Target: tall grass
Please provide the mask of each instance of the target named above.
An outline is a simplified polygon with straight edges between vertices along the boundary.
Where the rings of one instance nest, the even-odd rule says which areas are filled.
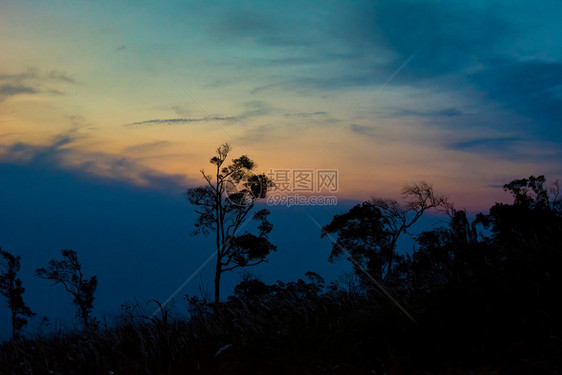
[[[155,316],[145,315],[138,304],[128,305],[114,325],[68,333],[57,332],[50,335],[2,343],[0,354],[0,374],[7,374],[251,374],[344,374],[463,373],[467,370],[501,373],[513,368],[526,369],[530,373],[556,373],[555,351],[562,349],[561,345],[530,346],[518,341],[506,341],[502,352],[486,351],[484,356],[477,356],[480,347],[474,344],[484,332],[493,336],[492,330],[479,316],[471,322],[472,310],[463,315],[457,306],[439,306],[439,297],[432,297],[436,303],[428,304],[429,298],[423,299],[422,305],[410,304],[397,293],[397,298],[420,319],[420,326],[415,325],[387,300],[373,292],[358,294],[340,290],[321,292],[317,285],[301,282],[267,286],[251,280],[226,301],[216,305],[194,297],[189,299],[189,307],[184,317],[171,316],[163,306]],[[410,294],[408,298],[414,301],[419,298]],[[454,303],[452,298],[442,301]]]

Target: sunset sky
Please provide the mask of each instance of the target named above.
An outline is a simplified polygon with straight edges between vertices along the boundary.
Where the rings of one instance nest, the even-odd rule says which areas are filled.
[[[23,271],[29,281],[35,268],[55,256],[61,248],[76,248],[93,272],[107,266],[100,280],[100,294],[114,292],[108,311],[135,290],[164,299],[208,256],[199,254],[196,259],[180,248],[204,246],[205,239],[187,238],[193,216],[182,194],[187,187],[202,184],[200,173],[218,145],[228,141],[234,147],[233,156],[248,154],[264,173],[271,169],[337,169],[340,177],[338,196],[343,206],[316,209],[324,226],[332,215],[372,196],[398,197],[403,184],[426,179],[458,205],[473,213],[510,198],[501,187],[512,179],[543,174],[551,181],[562,177],[562,1],[390,1],[197,2],[193,1],[138,2],[2,1],[0,9],[0,201],[4,213],[0,223],[0,247],[29,259]],[[319,229],[301,212],[277,210],[278,240],[296,254],[305,246],[320,246]],[[309,257],[297,271],[287,256],[280,263],[300,274],[329,255],[329,243],[323,252]],[[37,307],[49,294],[47,284],[29,292]],[[178,256],[155,257],[153,246],[174,248]],[[301,237],[283,235],[296,224],[311,231]],[[134,256],[138,267],[132,271],[124,260]],[[131,280],[135,274],[146,275],[144,283]],[[185,274],[178,271],[185,262],[192,262]],[[162,273],[175,276],[155,284]],[[162,267],[151,277],[150,270],[153,265]]]
[[[265,172],[270,168],[328,168],[340,170],[340,196],[360,200],[373,195],[395,195],[403,183],[425,179],[452,197],[461,207],[483,209],[503,193],[496,187],[514,178],[543,173],[552,179],[562,175],[560,143],[562,139],[562,32],[558,23],[562,8],[561,2],[453,2],[366,1],[362,2],[167,2],[119,4],[112,2],[4,2],[0,14],[0,162],[26,163],[41,157],[55,167],[165,189],[169,183],[183,185],[200,183],[198,173],[220,142],[232,142],[236,153],[248,153]]]

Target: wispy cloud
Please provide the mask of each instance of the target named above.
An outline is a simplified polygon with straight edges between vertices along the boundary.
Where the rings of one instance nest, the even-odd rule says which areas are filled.
[[[37,70],[35,69],[29,69],[25,72],[12,74],[13,73],[0,73],[0,81],[18,81],[18,82],[25,79],[33,78],[37,76]]]
[[[255,101],[250,101],[243,104],[245,111],[235,116],[217,116],[194,118],[180,118],[158,119],[145,120],[124,124],[123,126],[131,127],[138,126],[148,126],[171,125],[175,125],[205,122],[232,122],[243,121],[252,117],[258,117],[271,113],[271,109],[268,105],[261,101],[253,100]]]
[[[12,96],[22,94],[35,94],[39,91],[31,87],[20,85],[5,84],[0,86],[0,97],[3,96]]]
[[[75,84],[75,80],[63,72],[54,70],[47,73],[40,73],[38,69],[33,68],[21,73],[0,73],[0,101],[9,97],[20,95],[34,95],[44,93],[58,95],[64,94],[59,88],[51,88],[57,83]]]
[[[52,80],[65,82],[68,83],[76,83],[75,79],[71,77],[65,73],[60,71],[53,70],[48,74],[48,78]]]
[[[477,138],[455,142],[449,145],[449,147],[456,150],[465,151],[477,151],[481,152],[487,149],[492,150],[498,151],[498,149],[504,148],[511,146],[515,143],[525,141],[519,137],[492,137],[490,138]]]
[[[275,87],[281,86],[280,84],[276,83],[268,83],[270,84],[261,85],[250,90],[250,94],[254,95]]]
[[[427,110],[401,109],[391,110],[387,112],[382,113],[387,117],[455,117],[463,115],[463,111],[458,108],[454,107],[449,107],[437,110]]]
[[[489,100],[495,102],[520,114],[534,119],[548,122],[547,126],[543,126],[535,131],[546,137],[562,136],[562,129],[559,125],[562,120],[562,97],[559,92],[562,81],[562,62],[533,60],[534,61],[503,61],[487,67],[470,76],[471,80],[479,87]]]
[[[287,47],[290,46],[306,46],[311,43],[311,39],[302,34],[305,28],[298,24],[298,20],[285,12],[273,11],[273,7],[267,9],[254,6],[248,6],[244,7],[229,7],[226,9],[221,9],[213,8],[213,16],[208,25],[212,27],[210,31],[221,41],[231,43],[233,42],[244,43],[252,42],[260,45],[267,46]]]
[[[168,174],[147,167],[126,156],[97,152],[88,152],[72,147],[73,142],[80,137],[76,133],[77,129],[73,129],[65,133],[62,133],[54,137],[50,143],[42,145],[34,145],[23,142],[19,142],[9,145],[0,144],[0,163],[10,163],[30,165],[39,168],[52,167],[65,169],[94,178],[110,179],[135,185],[170,191],[176,191],[191,183],[185,176]]]
[[[252,93],[278,85],[290,88],[307,87],[318,89],[334,89],[381,84],[393,70],[416,51],[416,57],[392,85],[408,84],[464,71],[496,56],[496,47],[509,38],[513,30],[503,13],[491,6],[450,2],[421,2],[406,0],[392,1],[348,3],[327,3],[322,9],[299,2],[288,2],[287,7],[298,6],[301,12],[283,12],[276,8],[256,6],[249,8],[230,8],[220,11],[213,22],[208,23],[211,32],[230,45],[267,50],[267,55],[251,54],[242,58],[243,63],[256,68],[270,68],[274,66],[283,69],[298,67],[307,69],[292,70],[293,77],[277,75],[276,83],[258,86]]]
[[[124,126],[142,126],[173,125],[202,122],[223,121],[232,121],[236,120],[236,117],[212,117],[208,118],[181,118],[159,119],[155,119],[140,121],[124,124]]]
[[[317,116],[327,116],[329,112],[319,111],[317,112],[304,112],[292,113],[288,113],[283,115],[287,118],[305,118]]]

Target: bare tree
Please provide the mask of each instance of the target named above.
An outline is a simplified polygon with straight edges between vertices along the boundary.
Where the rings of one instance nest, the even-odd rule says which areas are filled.
[[[257,174],[253,172],[256,166],[250,158],[244,155],[232,160],[230,164],[224,165],[231,150],[230,144],[224,144],[216,149],[216,155],[210,159],[210,163],[214,165],[213,175],[207,175],[203,169],[201,173],[206,182],[205,186],[187,189],[187,197],[190,203],[197,207],[195,211],[198,215],[193,234],[207,234],[211,231],[215,233],[215,242],[217,257],[215,270],[214,291],[215,303],[220,301],[220,282],[222,273],[241,267],[250,267],[264,262],[269,254],[277,249],[267,238],[273,227],[268,220],[269,210],[261,209],[254,213],[253,217],[259,224],[257,228],[257,235],[248,232],[240,233],[257,201],[266,197],[269,188],[273,186],[273,182],[263,174]]]
[[[45,279],[54,281],[54,285],[58,284],[62,284],[67,292],[71,294],[74,298],[73,302],[77,307],[77,315],[82,321],[85,329],[96,325],[94,320],[90,316],[93,307],[94,295],[98,283],[96,275],[89,278],[85,278],[82,272],[80,263],[74,250],[61,250],[63,261],[50,260],[47,268],[42,267],[36,270],[36,276]]]
[[[394,254],[399,237],[418,221],[427,210],[435,208],[441,208],[446,211],[450,209],[452,205],[445,196],[435,193],[432,185],[423,180],[417,183],[404,185],[402,192],[402,197],[406,203],[402,205],[395,200],[389,199],[381,199],[372,197],[372,205],[382,211],[384,225],[388,228],[390,235],[390,241],[387,246],[388,256],[388,262],[386,276],[391,273]]]
[[[427,210],[434,208],[447,208],[450,204],[445,196],[435,193],[432,186],[424,181],[410,185],[405,185],[402,191],[402,196],[404,200],[402,204],[395,200],[375,198],[355,206],[348,212],[334,217],[331,223],[323,227],[322,237],[334,232],[337,236],[337,240],[333,245],[332,252],[330,258],[332,260],[341,255],[346,250],[350,252],[347,256],[352,256],[356,261],[364,264],[369,271],[379,278],[385,278],[391,275],[393,261],[396,257],[396,247],[398,239],[412,227]]]
[[[31,317],[35,315],[28,306],[25,305],[22,296],[25,290],[22,286],[22,281],[16,276],[20,269],[20,263],[21,257],[13,255],[0,249],[0,255],[3,259],[2,267],[0,275],[0,293],[7,298],[8,306],[11,312],[12,332],[12,338],[16,339],[21,329],[27,322],[26,317]]]

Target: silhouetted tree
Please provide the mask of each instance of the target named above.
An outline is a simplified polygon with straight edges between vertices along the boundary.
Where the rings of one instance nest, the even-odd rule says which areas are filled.
[[[558,334],[562,306],[559,302],[559,295],[562,285],[562,218],[558,184],[548,187],[544,176],[513,180],[504,186],[504,190],[512,194],[513,202],[509,204],[496,203],[487,215],[480,214],[471,222],[464,211],[448,210],[451,220],[448,226],[421,233],[416,239],[419,247],[407,262],[408,286],[412,299],[417,300],[426,320],[444,328],[433,331],[445,341],[455,339],[449,334],[465,337],[467,343],[474,339],[470,345],[483,345],[482,338],[486,338],[486,345],[499,345],[507,340],[534,337],[551,337]],[[478,224],[490,230],[477,233]],[[458,326],[457,321],[463,321],[463,326]]]
[[[235,286],[234,291],[235,296],[249,302],[265,302],[273,305],[287,302],[289,300],[299,299],[311,301],[320,295],[324,288],[325,282],[323,278],[318,274],[309,270],[305,275],[307,282],[299,278],[296,282],[289,282],[277,281],[274,285],[269,285],[249,274],[243,275],[241,282]],[[231,301],[234,298],[230,297]]]
[[[549,193],[544,176],[536,177],[532,176],[527,179],[514,180],[504,186],[504,190],[510,192],[514,199],[513,204],[496,203],[490,210],[488,217],[497,244],[501,243],[506,251],[518,251],[524,247],[533,248],[535,252],[541,252],[547,248],[549,244],[559,241],[559,235],[561,229],[562,209],[557,181],[553,185],[552,194]]]
[[[239,234],[252,211],[257,200],[265,198],[269,189],[274,183],[263,174],[254,174],[255,162],[245,155],[233,160],[230,164],[224,165],[232,147],[228,144],[224,144],[217,148],[216,154],[209,162],[215,166],[214,175],[207,175],[203,169],[201,172],[207,184],[203,186],[188,189],[187,196],[190,203],[196,206],[195,212],[199,215],[195,227],[193,234],[215,232],[215,243],[217,255],[214,285],[214,292],[215,302],[219,302],[220,296],[220,282],[222,273],[241,267],[254,266],[265,261],[268,255],[277,249],[267,238],[273,226],[268,220],[269,210],[262,209],[254,213],[253,219],[259,222],[257,235],[246,232]]]
[[[518,179],[514,180],[509,183],[504,185],[504,190],[511,192],[514,198],[514,206],[522,206],[530,208],[546,208],[550,207],[550,201],[548,192],[545,186],[546,178],[542,175],[538,177],[531,176],[527,179]]]
[[[562,209],[556,183],[550,189],[543,177],[530,177],[504,185],[514,200],[508,204],[495,204],[487,215],[479,214],[475,218],[443,201],[450,219],[447,225],[417,235],[417,250],[408,256],[394,256],[394,263],[382,289],[390,289],[393,302],[412,314],[418,325],[405,321],[393,306],[356,287],[357,274],[342,288],[332,282],[326,287],[320,275],[308,272],[306,279],[269,285],[246,273],[229,298],[217,305],[195,297],[188,298],[190,321],[155,319],[150,324],[136,307],[126,307],[127,320],[98,333],[81,335],[58,335],[2,345],[0,352],[0,368],[6,373],[32,372],[99,373],[117,368],[123,373],[183,373],[188,372],[223,373],[226,368],[236,373],[325,373],[337,368],[339,373],[531,373],[560,373],[562,312],[559,293],[562,288]],[[361,265],[367,265],[374,257],[367,251],[378,252],[384,246],[390,247],[399,230],[417,217],[414,211],[392,228],[389,213],[399,218],[408,209],[402,204],[370,201],[354,207],[334,221],[335,234],[347,248],[364,254]],[[388,273],[388,259],[380,255],[380,274]],[[416,207],[429,207],[430,202]]]
[[[489,226],[489,217],[479,213],[471,223],[468,218],[465,210],[455,210],[451,204],[448,210],[450,219],[449,226],[421,232],[416,238],[418,248],[414,253],[409,264],[410,288],[415,289],[429,290],[444,284],[457,285],[476,275],[481,275],[492,270],[497,262],[487,243],[479,241],[478,225],[482,224],[485,228]]]
[[[19,332],[24,325],[28,323],[26,317],[31,317],[35,315],[28,306],[25,305],[22,296],[25,290],[22,286],[22,281],[16,276],[20,269],[20,263],[21,257],[13,255],[0,249],[0,255],[2,258],[2,265],[0,277],[0,293],[7,298],[8,306],[11,312],[12,332],[12,338],[14,339],[18,337]]]
[[[532,305],[545,310],[555,309],[559,314],[562,310],[559,303],[553,304],[550,297],[557,294],[562,286],[562,275],[559,271],[562,267],[562,208],[557,181],[553,184],[549,192],[544,176],[535,177],[531,176],[526,179],[515,180],[505,185],[504,189],[512,194],[514,199],[513,204],[505,204],[497,203],[491,208],[488,216],[493,234],[492,244],[498,249],[498,257],[505,259],[504,264],[505,272],[513,290],[517,290],[518,295],[529,297],[525,308],[529,309]],[[551,304],[548,308],[546,303]]]
[[[348,251],[347,257],[351,256],[357,262],[363,266],[375,277],[380,279],[389,277],[392,273],[392,262],[399,257],[395,252],[398,239],[404,233],[429,209],[441,207],[445,208],[449,206],[448,200],[443,196],[435,193],[432,186],[423,181],[412,185],[405,185],[402,192],[405,203],[400,205],[396,200],[375,198],[354,206],[349,212],[334,217],[331,223],[322,228],[322,238],[332,233],[337,234],[337,239],[333,244],[330,260],[333,260]]]
[[[94,294],[98,284],[97,277],[85,278],[82,272],[80,263],[74,250],[61,250],[63,258],[61,261],[54,260],[50,260],[47,268],[42,267],[36,270],[35,275],[41,278],[54,281],[54,285],[61,283],[67,291],[74,297],[73,303],[78,307],[77,315],[82,321],[85,328],[95,326],[95,320],[90,317],[93,306]]]

